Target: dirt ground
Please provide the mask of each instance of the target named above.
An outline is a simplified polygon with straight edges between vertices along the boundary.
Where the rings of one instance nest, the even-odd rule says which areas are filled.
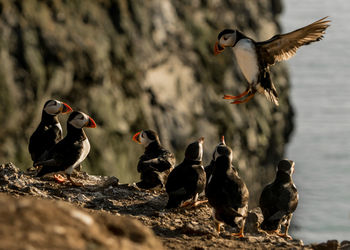
[[[268,236],[257,231],[256,224],[259,219],[257,213],[253,212],[249,215],[246,229],[246,237],[238,239],[230,235],[233,230],[228,227],[219,235],[214,228],[214,224],[211,215],[211,209],[207,203],[193,209],[180,209],[164,210],[167,200],[167,195],[162,191],[149,191],[139,190],[132,186],[119,184],[117,177],[108,177],[94,176],[79,172],[75,178],[84,187],[74,187],[70,183],[60,184],[55,182],[52,177],[36,178],[30,174],[22,172],[12,164],[2,164],[0,168],[0,192],[7,194],[0,196],[0,220],[1,224],[0,237],[2,243],[0,249],[15,249],[10,247],[4,248],[6,242],[12,247],[11,243],[21,242],[21,246],[34,246],[34,248],[26,247],[17,249],[45,249],[49,248],[62,249],[162,249],[161,244],[166,249],[314,249],[350,249],[350,242],[329,241],[325,243],[304,246],[301,240],[288,240],[275,236]],[[94,227],[84,225],[84,218],[92,217]],[[73,216],[72,213],[82,214]]]

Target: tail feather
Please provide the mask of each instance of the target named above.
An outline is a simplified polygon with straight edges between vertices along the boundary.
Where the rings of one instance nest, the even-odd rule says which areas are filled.
[[[263,93],[266,97],[266,98],[277,106],[279,105],[278,99],[278,95],[275,87],[271,79],[269,70],[267,68],[267,70],[261,73],[259,81],[261,86],[264,90]]]
[[[272,85],[273,89],[267,90],[265,89],[264,93],[267,99],[273,103],[277,106],[279,106],[278,98],[277,93],[275,88],[272,83]]]

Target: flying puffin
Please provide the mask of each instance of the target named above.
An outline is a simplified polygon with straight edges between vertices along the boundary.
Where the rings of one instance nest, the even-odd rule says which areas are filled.
[[[194,207],[207,201],[197,201],[199,194],[203,192],[205,188],[206,182],[206,175],[202,163],[204,138],[202,136],[198,141],[191,143],[186,149],[185,154],[185,158],[182,163],[175,167],[170,173],[165,187],[168,194],[169,198],[166,208],[187,207],[185,206]]]
[[[48,153],[46,158],[38,162],[34,162],[34,166],[42,166],[41,170],[37,173],[37,177],[40,177],[46,174],[55,172],[64,171],[67,175],[68,180],[70,180],[73,185],[80,186],[81,184],[76,183],[72,180],[70,176],[75,168],[78,167],[87,156],[90,150],[90,144],[88,139],[83,129],[85,127],[91,128],[95,128],[96,124],[94,120],[83,112],[75,111],[70,114],[70,115],[67,121],[67,135],[52,148]],[[54,175],[55,179],[60,182],[64,181],[62,177]]]
[[[133,137],[134,141],[145,146],[145,150],[144,155],[140,156],[139,161],[137,167],[137,171],[142,174],[140,177],[141,181],[136,184],[139,188],[148,189],[154,188],[159,186],[164,187],[168,176],[170,172],[175,166],[175,156],[161,145],[158,134],[152,130],[145,130],[136,133]]]
[[[37,162],[44,153],[46,152],[62,139],[62,128],[57,116],[61,113],[68,113],[72,111],[72,108],[66,103],[55,100],[48,100],[44,105],[42,112],[41,122],[39,124],[37,128],[31,136],[29,140],[29,144],[28,148],[33,162]]]
[[[220,233],[220,227],[223,223],[239,229],[239,233],[234,233],[233,236],[244,237],[244,229],[246,218],[248,214],[248,208],[249,192],[243,180],[239,176],[236,170],[232,165],[232,149],[225,145],[225,142],[221,141],[221,145],[218,145],[214,153],[214,167],[206,188],[206,196],[210,205],[213,207],[213,216],[218,233]]]
[[[268,232],[270,235],[275,233],[281,236],[289,239],[293,239],[289,234],[288,236],[288,231],[293,212],[296,210],[298,203],[298,193],[292,179],[292,175],[294,171],[294,167],[295,163],[290,160],[281,160],[278,165],[276,177],[273,183],[270,184],[265,187],[262,192],[259,203],[261,209],[264,217],[264,219],[260,226],[261,229]],[[285,227],[285,233],[280,233],[282,223]]]
[[[269,67],[277,62],[289,59],[294,55],[299,47],[318,41],[322,39],[326,29],[329,25],[330,21],[324,17],[318,21],[289,33],[276,35],[267,41],[257,42],[246,36],[238,30],[226,29],[220,32],[214,48],[214,54],[216,55],[222,52],[225,47],[232,47],[239,66],[244,76],[248,82],[248,87],[244,92],[236,96],[226,95],[222,98],[227,99],[234,100],[233,104],[247,103],[257,92],[265,95],[268,100],[278,106],[278,96],[274,85],[271,80]],[[247,97],[243,100],[236,100],[245,97]]]

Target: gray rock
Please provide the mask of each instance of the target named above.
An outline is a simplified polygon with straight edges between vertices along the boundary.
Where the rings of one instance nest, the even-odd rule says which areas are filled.
[[[256,234],[260,234],[262,233],[258,230],[258,226],[262,223],[263,219],[263,216],[260,208],[258,207],[253,209],[248,212],[248,216],[246,220],[245,228],[245,232],[248,233],[255,235]]]

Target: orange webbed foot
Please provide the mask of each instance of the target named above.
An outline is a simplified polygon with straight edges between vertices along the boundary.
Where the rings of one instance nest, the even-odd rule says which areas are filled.
[[[278,236],[291,240],[293,240],[293,238],[289,235],[287,234],[277,233]]]
[[[53,176],[56,182],[61,183],[61,184],[65,182],[65,178],[61,175],[57,174],[59,175],[55,175]]]
[[[236,96],[228,95],[224,95],[223,99],[230,99],[228,100],[235,99],[239,99],[247,95],[249,92],[247,89],[246,91],[245,91],[242,93]]]
[[[230,103],[232,104],[241,104],[249,102],[254,96],[256,94],[250,94],[246,99],[242,100],[237,100],[233,102]]]

